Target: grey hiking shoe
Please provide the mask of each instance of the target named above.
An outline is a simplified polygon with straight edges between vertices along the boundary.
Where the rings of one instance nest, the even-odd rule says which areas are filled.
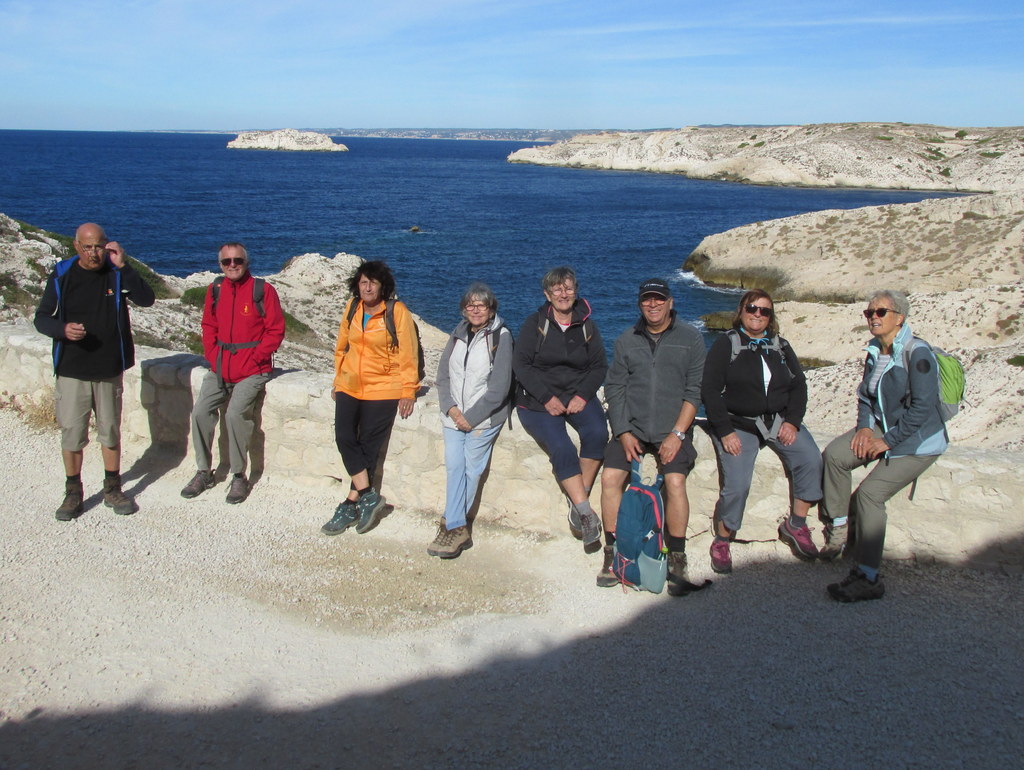
[[[133,500],[124,494],[121,488],[121,482],[119,477],[116,478],[105,478],[103,488],[104,504],[108,507],[112,508],[115,514],[120,515],[129,515],[134,513],[139,509]]]
[[[361,495],[357,502],[359,518],[356,528],[357,534],[363,534],[372,529],[378,524],[385,506],[385,500],[372,486],[365,494]]]
[[[711,581],[706,579],[702,584],[691,583],[687,578],[687,557],[685,552],[669,552],[668,559],[667,591],[670,596],[678,597],[685,596],[693,592],[701,590],[711,584]]]
[[[355,501],[351,501],[347,499],[338,505],[331,520],[330,520],[321,527],[321,532],[327,535],[336,535],[340,534],[353,525],[359,520],[359,512]]]
[[[824,529],[824,536],[826,544],[818,553],[819,558],[824,561],[831,561],[843,556],[846,549],[848,530],[848,524],[834,526],[830,523],[826,523]]]
[[[620,583],[619,579],[612,570],[614,555],[614,546],[605,545],[603,548],[603,565],[596,578],[596,585],[599,587],[614,587]]]
[[[468,529],[465,525],[448,530],[443,519],[439,525],[438,533],[433,541],[427,549],[429,555],[445,559],[457,558],[463,551],[472,547],[473,543]]]
[[[601,549],[601,538],[602,532],[600,520],[596,513],[580,513],[581,530],[584,550],[587,553],[594,553]]]
[[[575,539],[582,540],[583,536],[580,515],[576,509],[574,504],[566,498],[568,502],[569,506],[567,517],[570,532]]]
[[[233,476],[231,482],[228,492],[225,499],[228,504],[237,504],[243,502],[248,496],[250,492],[250,485],[244,476]]]
[[[180,494],[183,498],[190,499],[195,498],[203,492],[213,487],[215,483],[214,474],[210,471],[198,470],[194,476],[182,490]]]
[[[62,503],[55,512],[55,519],[61,521],[71,521],[82,513],[84,494],[82,482],[66,481],[65,492],[65,496]]]
[[[838,583],[828,585],[827,590],[831,598],[842,603],[849,603],[867,600],[881,599],[885,591],[884,585],[880,579],[871,582],[859,568],[853,568],[848,576]]]

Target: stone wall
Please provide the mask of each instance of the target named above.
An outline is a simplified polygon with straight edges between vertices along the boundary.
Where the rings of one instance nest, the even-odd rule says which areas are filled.
[[[887,557],[938,561],[1018,572],[1024,569],[1024,488],[1020,454],[954,447],[919,481],[913,501],[904,491],[890,503]],[[253,480],[271,476],[295,487],[336,487],[340,496],[348,484],[333,439],[333,409],[329,375],[297,371],[280,372],[269,383],[251,463]],[[201,357],[139,347],[138,365],[126,373],[123,425],[124,445],[159,459],[157,468],[193,467],[188,432],[191,407],[205,369]],[[478,515],[480,519],[545,535],[566,537],[565,503],[552,476],[547,459],[516,421],[499,436],[488,477],[484,480]],[[442,513],[445,487],[444,456],[436,393],[429,392],[419,400],[412,418],[398,421],[392,435],[382,485],[384,494],[401,508]],[[16,403],[23,408],[46,407],[51,403],[53,384],[48,341],[26,324],[0,325],[0,403]],[[774,454],[764,451],[759,459],[740,539],[773,541],[778,520],[788,508],[789,485]],[[690,477],[691,535],[706,544],[718,486],[714,452],[706,435],[698,429],[695,437],[700,460]],[[822,447],[830,437],[816,435]]]

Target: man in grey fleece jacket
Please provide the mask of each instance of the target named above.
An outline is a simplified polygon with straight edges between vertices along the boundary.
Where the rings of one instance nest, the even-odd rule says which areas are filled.
[[[619,581],[611,570],[615,529],[619,506],[633,460],[648,452],[654,455],[663,476],[669,567],[668,592],[679,597],[703,587],[692,584],[686,578],[685,538],[689,515],[686,478],[694,466],[697,455],[692,442],[692,427],[700,402],[700,389],[706,349],[698,331],[691,325],[677,319],[670,288],[664,280],[654,278],[640,283],[638,304],[642,315],[635,326],[623,332],[615,342],[613,361],[604,384],[612,436],[605,453],[601,497],[603,526],[606,534],[604,564],[597,578],[598,586],[613,586]]]

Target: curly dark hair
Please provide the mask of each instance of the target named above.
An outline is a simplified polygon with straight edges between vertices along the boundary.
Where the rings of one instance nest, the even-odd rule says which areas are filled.
[[[359,294],[359,281],[363,276],[381,283],[381,300],[386,301],[392,298],[395,291],[395,279],[388,265],[383,261],[367,261],[360,264],[349,278],[348,287],[351,295],[357,298]]]
[[[772,308],[774,312],[774,302],[769,294],[765,291],[761,289],[752,289],[743,294],[739,302],[732,321],[732,328],[741,330],[742,324],[741,316],[745,305],[759,299],[767,299],[771,304]],[[779,328],[776,314],[773,312],[765,331],[770,338],[779,335]]]

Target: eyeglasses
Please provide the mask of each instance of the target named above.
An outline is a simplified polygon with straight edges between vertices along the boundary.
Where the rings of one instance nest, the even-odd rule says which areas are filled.
[[[640,299],[640,303],[644,305],[659,306],[666,303],[667,299],[658,295],[646,295]]]
[[[890,312],[896,313],[897,311],[893,309],[883,307],[872,309],[870,308],[863,311],[864,316],[868,321],[876,314],[879,318],[883,318]]]
[[[106,243],[100,244],[78,244],[79,250],[86,252],[100,252],[106,250]]]
[[[744,305],[744,310],[751,315],[760,315],[766,318],[771,318],[774,312],[772,308],[768,308],[751,304]]]
[[[484,303],[476,302],[478,303],[472,303],[465,305],[464,309],[467,310],[476,310],[474,311],[486,310],[488,309],[488,305]]]
[[[576,292],[576,287],[555,286],[548,290],[551,294],[556,295],[573,296]]]
[[[220,261],[221,266],[226,267],[233,265],[236,266],[244,266],[246,262],[245,258],[237,257],[230,257],[228,258],[222,258]]]

